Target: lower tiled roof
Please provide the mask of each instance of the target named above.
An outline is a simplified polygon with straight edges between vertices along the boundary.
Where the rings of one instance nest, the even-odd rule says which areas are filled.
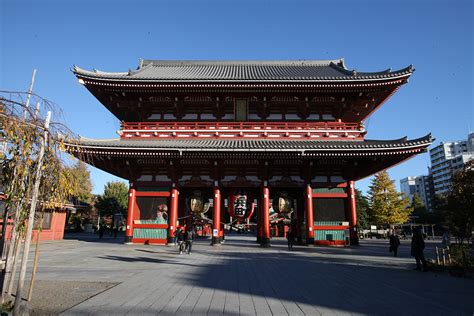
[[[349,151],[386,150],[407,149],[419,147],[426,147],[433,142],[431,134],[417,139],[409,140],[405,138],[394,140],[375,140],[353,141],[333,141],[311,140],[277,140],[261,139],[257,140],[237,139],[182,139],[144,140],[112,139],[106,140],[81,138],[78,142],[71,142],[67,144],[70,147],[77,147],[85,149],[112,150],[127,150],[138,151],[142,150],[151,151],[165,150],[194,151],[291,151]]]

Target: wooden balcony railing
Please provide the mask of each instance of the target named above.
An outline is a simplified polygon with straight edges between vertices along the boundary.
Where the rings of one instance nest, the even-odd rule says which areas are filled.
[[[120,129],[124,132],[146,131],[185,130],[193,131],[198,130],[206,130],[210,131],[223,130],[277,130],[295,131],[302,130],[332,130],[359,131],[364,130],[363,124],[359,123],[329,122],[123,122]]]
[[[366,132],[362,123],[324,122],[124,122],[118,132],[121,138],[204,138],[246,138],[250,139],[269,138],[310,139],[353,140],[363,140]]]

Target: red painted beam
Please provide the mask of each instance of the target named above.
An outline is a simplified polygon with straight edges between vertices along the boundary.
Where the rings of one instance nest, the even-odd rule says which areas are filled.
[[[315,246],[316,245],[327,246],[345,246],[345,241],[341,240],[330,241],[326,240],[318,240],[314,241]]]
[[[165,245],[167,244],[167,240],[165,239],[161,239],[143,238],[133,238],[132,241],[132,243],[152,244],[158,244]]]
[[[312,197],[315,198],[347,198],[348,196],[348,194],[346,193],[312,193]]]
[[[172,194],[169,192],[136,192],[135,195],[137,197],[168,197]]]

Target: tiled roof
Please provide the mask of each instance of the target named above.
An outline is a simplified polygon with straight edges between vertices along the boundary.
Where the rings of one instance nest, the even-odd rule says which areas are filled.
[[[141,60],[137,70],[125,72],[104,72],[96,70],[90,71],[74,66],[73,71],[78,77],[85,78],[118,81],[177,82],[175,81],[198,82],[289,82],[293,81],[304,82],[334,82],[378,80],[404,77],[408,77],[414,70],[412,66],[396,71],[387,70],[379,72],[360,72],[346,68],[343,59],[337,60],[310,60],[288,61],[174,61],[152,60]]]
[[[337,141],[295,140],[229,140],[211,139],[201,140],[197,139],[187,140],[125,140],[119,139],[103,140],[89,139],[81,138],[77,144],[70,143],[70,147],[78,147],[90,149],[109,150],[125,150],[138,151],[142,150],[149,151],[158,151],[162,150],[173,151],[247,151],[259,152],[274,151],[370,151],[408,149],[420,147],[425,147],[432,143],[431,133],[423,137],[409,141],[405,138],[394,140]]]

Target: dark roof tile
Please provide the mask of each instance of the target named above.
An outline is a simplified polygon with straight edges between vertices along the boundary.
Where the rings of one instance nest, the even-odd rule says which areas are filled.
[[[202,81],[206,82],[233,81],[274,81],[278,82],[299,81],[309,82],[314,81],[343,81],[366,80],[375,80],[410,75],[413,71],[412,66],[393,72],[386,70],[379,72],[358,72],[346,69],[343,60],[314,60],[292,61],[178,61],[144,60],[140,62],[140,66],[136,71],[122,72],[105,72],[94,70],[90,71],[74,66],[73,71],[79,77],[111,80],[167,82],[180,81]]]
[[[254,149],[255,151],[272,150],[299,150],[312,151],[327,150],[336,151],[340,150],[344,151],[351,150],[376,150],[417,147],[431,144],[433,140],[430,133],[422,138],[411,140],[401,139],[393,140],[337,141],[297,140],[222,140],[218,139],[208,140],[200,140],[196,139],[190,140],[126,140],[120,139],[102,140],[81,138],[77,143],[71,142],[68,144],[73,147],[83,147],[103,149],[112,149],[117,148],[135,150],[198,150],[214,150],[218,151],[233,150],[243,150]]]

